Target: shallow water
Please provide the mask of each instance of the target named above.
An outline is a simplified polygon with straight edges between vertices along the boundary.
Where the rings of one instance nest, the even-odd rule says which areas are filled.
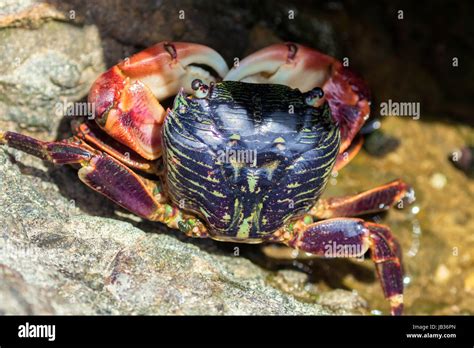
[[[352,194],[372,188],[398,178],[403,179],[415,189],[416,201],[403,209],[393,208],[384,213],[364,216],[366,220],[388,225],[402,246],[405,272],[405,314],[474,314],[474,227],[473,214],[474,182],[453,166],[448,159],[449,149],[454,150],[472,139],[474,132],[469,126],[451,125],[439,122],[426,122],[390,117],[382,120],[382,128],[385,135],[399,140],[399,146],[383,157],[375,157],[362,150],[356,158],[330,181],[324,195],[329,196]],[[295,255],[291,250],[267,246],[263,252],[273,260],[266,265],[278,269],[285,267],[295,268],[309,275],[309,281],[321,291],[337,288],[358,291],[368,302],[368,313],[377,314],[389,314],[389,306],[384,297],[371,260],[347,259],[323,260],[304,254]]]
[[[391,226],[401,242],[404,249],[405,265],[410,282],[406,288],[406,313],[447,314],[474,313],[474,225],[473,214],[474,182],[463,173],[452,166],[448,159],[450,151],[463,146],[473,139],[474,133],[471,127],[437,122],[427,122],[393,118],[389,118],[382,127],[386,133],[401,140],[400,147],[394,152],[382,159],[376,159],[362,154],[342,176],[356,178],[360,184],[367,182],[367,184],[388,180],[394,177],[401,177],[415,187],[417,200],[414,204],[420,211],[413,215],[413,208],[405,211],[391,211],[382,221]],[[370,171],[364,170],[369,164],[374,169]],[[372,295],[372,289],[366,292],[368,297]],[[418,223],[420,232],[416,230]]]
[[[400,177],[415,188],[416,202],[402,210],[393,209],[382,215],[373,215],[368,218],[389,226],[402,245],[406,276],[405,301],[407,314],[474,314],[474,225],[473,214],[474,182],[462,172],[452,166],[448,159],[450,151],[461,147],[474,138],[474,130],[467,126],[395,117],[388,117],[382,120],[382,129],[386,135],[394,137],[400,141],[399,147],[382,158],[371,156],[364,150],[331,181],[325,194],[330,195],[350,194],[377,186]],[[361,265],[356,261],[357,265],[342,278],[343,285],[356,290],[371,303],[369,307],[386,313],[388,309],[377,280],[367,282],[367,278],[356,275]],[[371,262],[367,259],[362,264],[369,269],[373,269]]]

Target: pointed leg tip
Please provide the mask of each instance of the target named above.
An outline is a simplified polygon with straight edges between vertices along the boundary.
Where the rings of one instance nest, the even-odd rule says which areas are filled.
[[[404,307],[403,300],[403,295],[401,294],[397,295],[395,295],[389,298],[389,300],[391,308],[391,314],[395,316],[397,316],[402,315]]]

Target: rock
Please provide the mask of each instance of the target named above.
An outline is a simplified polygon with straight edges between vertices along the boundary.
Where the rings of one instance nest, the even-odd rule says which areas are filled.
[[[58,10],[52,5],[34,0],[18,0],[14,1],[3,1],[0,5],[0,28],[13,27],[24,27],[33,29],[38,27],[42,24],[53,19],[58,20],[66,20],[66,16]]]
[[[401,243],[408,282],[405,293],[406,314],[473,314],[471,271],[474,267],[473,242],[469,232],[474,230],[472,215],[473,182],[471,177],[453,167],[446,157],[446,150],[471,146],[473,131],[466,123],[472,123],[472,61],[466,58],[472,47],[465,30],[471,20],[469,3],[459,7],[404,5],[407,18],[400,22],[394,15],[393,6],[386,0],[375,6],[336,1],[320,4],[262,1],[245,4],[231,0],[197,2],[189,0],[136,2],[109,0],[94,2],[64,0],[5,0],[0,6],[0,129],[35,128],[37,138],[63,137],[63,127],[57,129],[60,117],[55,111],[58,102],[77,101],[85,96],[96,75],[125,57],[162,40],[193,41],[208,45],[218,50],[229,63],[269,44],[289,40],[312,46],[347,62],[367,80],[373,93],[372,115],[378,117],[380,103],[387,100],[421,102],[421,120],[380,117],[380,129],[367,139],[366,147],[343,171],[332,177],[324,194],[328,196],[354,194],[400,177],[413,186],[417,195],[417,207],[364,217],[389,226]],[[345,291],[321,291],[329,287],[354,289],[369,301],[373,313],[388,313],[388,302],[384,299],[371,260],[361,263],[302,260],[306,255],[287,252],[288,263],[275,269],[243,252],[239,258],[220,242],[190,240],[157,224],[142,222],[82,185],[71,167],[55,169],[19,152],[0,149],[0,252],[0,313],[119,314],[141,313],[166,314],[174,313],[225,314],[251,313],[308,314],[358,313],[365,310],[365,303],[356,293]],[[456,18],[457,26],[436,25],[447,18]],[[259,250],[257,246],[244,246],[242,250]],[[442,264],[450,270],[448,280]],[[305,272],[292,270],[302,265]],[[454,58],[459,58],[459,65],[452,64]],[[419,37],[434,37],[423,42]],[[260,253],[259,258],[272,258]]]
[[[451,152],[449,156],[449,160],[453,163],[454,166],[464,172],[469,178],[474,178],[474,146],[464,146],[460,149],[457,149]]]
[[[297,6],[288,2],[265,2],[258,5],[260,13],[264,19],[268,27],[273,28],[280,37],[288,41],[292,41],[297,37],[299,43],[312,47],[332,56],[339,56],[341,53],[340,41],[336,40],[340,37],[335,31],[333,26],[323,15],[315,15],[311,8],[315,6],[308,3]],[[321,14],[321,8],[315,12]]]
[[[342,296],[340,300],[351,304],[338,304],[335,312],[330,306],[318,304],[319,290],[310,284],[305,273],[295,271],[287,280],[285,289],[271,281],[274,272],[263,269],[244,257],[235,257],[232,252],[224,252],[213,241],[191,241],[160,225],[144,223],[81,184],[72,168],[53,168],[32,157],[16,151],[0,149],[0,313],[7,314],[316,314],[355,313],[362,300]],[[258,6],[253,5],[236,11],[230,0],[219,4],[204,2],[198,5],[191,1],[143,3],[108,1],[86,4],[81,1],[51,1],[22,0],[4,2],[0,6],[0,125],[2,129],[35,128],[37,138],[54,138],[62,115],[57,110],[58,103],[64,104],[84,98],[97,75],[121,59],[159,41],[168,40],[195,41],[216,48],[230,62],[254,50],[282,40],[268,29],[268,18],[264,21],[257,20]],[[282,28],[291,23],[290,31],[305,30],[296,22],[284,23]],[[320,28],[316,21],[307,24]],[[236,36],[240,40],[227,40]]]
[[[282,291],[267,280],[272,273],[259,267],[244,257],[233,256],[233,252],[221,252],[212,241],[193,241],[176,237],[177,232],[166,229],[159,224],[153,224],[154,232],[144,232],[129,222],[121,221],[117,216],[113,218],[87,215],[79,207],[79,201],[101,199],[99,195],[87,189],[80,193],[77,206],[71,205],[70,199],[62,195],[52,178],[64,170],[74,186],[81,185],[74,177],[72,168],[64,168],[47,173],[41,161],[29,156],[21,156],[22,164],[13,164],[7,154],[17,154],[16,150],[0,148],[0,313],[5,314],[259,314],[315,315],[358,312],[364,302],[358,297],[344,296],[345,291],[337,293],[342,295],[335,311],[325,303],[323,307],[314,296],[312,301],[300,301],[293,294]],[[303,273],[289,277],[298,279],[298,293],[307,281]],[[108,210],[103,207],[96,210],[98,214],[108,215]],[[113,207],[113,203],[101,202]]]
[[[322,305],[325,308],[330,308],[335,311],[339,314],[352,313],[362,314],[366,314],[365,308],[367,307],[367,302],[360,297],[356,291],[350,292],[338,289],[333,291],[329,292],[322,293],[319,299],[318,303]]]
[[[50,5],[34,1],[21,1],[15,5],[4,4],[0,9],[0,74],[0,121],[11,121],[9,125],[19,125],[23,127],[36,127],[52,131],[56,129],[63,114],[56,112],[58,103],[65,103],[78,100],[86,96],[93,81],[104,69],[101,44],[97,28],[91,25],[78,25],[71,20],[67,23],[65,15]]]
[[[259,5],[255,3],[243,6],[230,0],[223,0],[218,2],[185,0],[171,1],[143,1],[135,2],[125,1],[105,0],[98,2],[85,2],[81,0],[51,0],[57,9],[67,14],[71,10],[75,11],[76,17],[81,19],[84,23],[94,25],[99,29],[103,51],[108,66],[114,65],[120,60],[136,52],[161,41],[180,41],[195,42],[207,45],[219,51],[229,63],[236,57],[241,57],[249,43],[249,27],[256,23]]]
[[[400,141],[393,137],[389,137],[384,134],[382,130],[377,130],[372,133],[367,135],[365,139],[364,145],[364,149],[371,155],[378,157],[382,157],[394,151],[399,145]]]

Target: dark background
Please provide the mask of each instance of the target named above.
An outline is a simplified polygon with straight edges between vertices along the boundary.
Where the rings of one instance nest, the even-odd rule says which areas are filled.
[[[360,72],[369,83],[374,97],[374,106],[378,105],[377,100],[395,100],[420,102],[424,113],[439,119],[473,123],[472,113],[474,96],[474,61],[471,56],[474,51],[474,26],[472,20],[474,13],[474,4],[470,1],[388,1],[270,1],[208,1],[126,1],[108,0],[94,1],[48,1],[64,11],[74,8],[78,21],[97,25],[100,31],[107,65],[112,66],[125,57],[162,40],[188,41],[206,44],[220,52],[229,63],[269,44],[280,41],[296,41],[340,58],[348,57],[352,68]],[[455,68],[452,64],[454,56],[459,59],[459,67]],[[181,21],[177,16],[183,9],[186,19]],[[290,20],[287,13],[294,10],[294,19]],[[399,10],[403,10],[403,19],[399,19]]]

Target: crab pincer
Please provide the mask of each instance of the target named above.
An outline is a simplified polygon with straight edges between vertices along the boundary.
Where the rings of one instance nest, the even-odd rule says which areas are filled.
[[[271,45],[248,56],[244,59],[225,76],[224,80],[229,80],[258,83],[284,84],[293,88],[297,88],[302,92],[307,92],[317,87],[321,87],[330,106],[332,117],[340,128],[341,136],[340,157],[336,162],[335,170],[341,169],[360,149],[362,144],[362,138],[355,137],[369,115],[370,109],[370,94],[367,85],[359,76],[336,59],[303,45],[289,42]],[[353,144],[354,137],[356,140]]]
[[[216,51],[206,46],[190,43],[183,43],[161,42],[124,60],[101,75],[91,87],[88,100],[95,106],[96,115],[96,123],[108,134],[146,159],[153,160],[161,156],[161,128],[167,112],[159,102],[177,94],[182,85],[187,93],[191,93],[191,82],[195,79],[200,79],[209,84],[224,76],[228,70],[227,65],[223,59]],[[214,76],[201,66],[208,67],[220,76]]]

